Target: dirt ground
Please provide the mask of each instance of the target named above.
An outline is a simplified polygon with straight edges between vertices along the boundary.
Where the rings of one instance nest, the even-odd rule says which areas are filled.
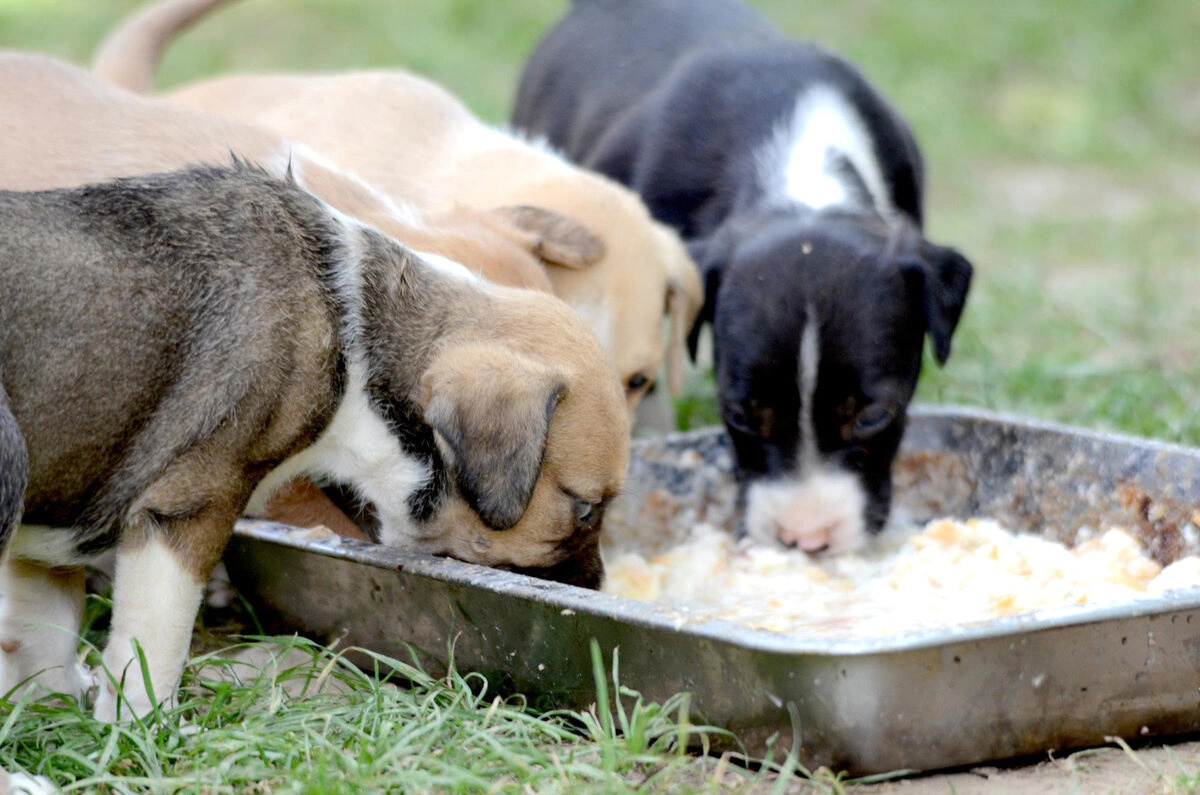
[[[1116,747],[1085,750],[1036,764],[1016,767],[979,767],[963,772],[930,775],[873,784],[848,786],[846,792],[858,795],[1013,795],[1066,795],[1070,793],[1085,795],[1160,793],[1182,793],[1200,791],[1200,741],[1146,747],[1133,751]]]

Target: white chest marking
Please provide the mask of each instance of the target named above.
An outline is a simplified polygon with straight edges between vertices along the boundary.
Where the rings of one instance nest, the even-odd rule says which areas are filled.
[[[841,205],[852,205],[859,200],[846,175],[839,173],[838,164],[843,157],[856,172],[868,191],[875,210],[889,216],[893,211],[890,195],[874,150],[873,140],[860,116],[848,100],[830,86],[818,85],[800,94],[791,118],[780,127],[760,153],[758,160],[763,181],[773,192],[791,201],[817,209]]]
[[[429,467],[418,459],[405,453],[399,440],[370,404],[367,392],[367,368],[360,338],[362,294],[361,254],[351,225],[348,241],[349,255],[337,274],[337,289],[345,303],[344,330],[351,347],[347,354],[347,382],[344,395],[329,424],[314,444],[283,462],[262,480],[251,497],[246,512],[253,515],[262,513],[271,494],[290,480],[301,475],[330,479],[350,484],[378,509],[381,528],[381,542],[401,546],[418,532],[409,513],[408,498],[432,476]]]
[[[818,323],[812,304],[807,304],[806,309],[806,321],[800,342],[798,383],[800,402],[800,427],[801,435],[797,466],[798,471],[803,472],[816,466],[819,457],[815,434],[814,409],[814,397],[817,381],[820,353],[820,345]]]
[[[314,444],[283,462],[262,481],[252,496],[247,511],[251,514],[261,514],[270,495],[283,484],[300,475],[330,479],[351,485],[379,511],[382,543],[401,546],[416,534],[408,509],[408,497],[428,481],[431,470],[418,459],[405,453],[399,441],[383,419],[372,409],[367,395],[365,369],[360,360],[349,363],[346,392],[330,423]]]

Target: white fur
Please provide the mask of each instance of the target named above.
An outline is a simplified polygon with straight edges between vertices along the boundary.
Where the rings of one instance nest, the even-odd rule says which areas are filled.
[[[865,540],[865,525],[863,517],[866,497],[858,478],[849,472],[817,469],[799,473],[800,477],[774,481],[756,481],[748,488],[745,520],[748,533],[752,538],[765,543],[779,543],[829,555],[843,554],[860,548]]]
[[[522,130],[516,130],[509,128],[503,128],[494,131],[552,158],[556,164],[566,169],[576,168],[562,150],[550,142],[549,138],[541,134],[536,134]]]
[[[366,370],[361,360],[349,363],[346,393],[329,425],[314,444],[284,462],[262,481],[252,496],[248,513],[261,513],[270,494],[286,482],[302,474],[353,484],[361,495],[376,505],[381,522],[381,541],[386,544],[402,546],[418,537],[418,533],[409,516],[408,497],[427,482],[431,474],[427,466],[404,452],[399,442],[382,418],[371,408],[366,392]]]
[[[259,483],[247,507],[247,513],[261,515],[271,494],[285,483],[301,475],[350,483],[377,508],[381,522],[381,542],[398,546],[417,540],[419,535],[409,516],[408,497],[428,481],[431,471],[417,458],[407,455],[385,421],[372,408],[366,391],[367,367],[360,340],[362,296],[361,253],[350,239],[350,255],[339,270],[335,284],[345,309],[344,327],[348,344],[347,382],[344,395],[330,422],[314,444],[286,460]],[[472,278],[468,275],[456,274],[457,278]],[[355,237],[352,226],[348,236]]]
[[[37,525],[21,525],[18,532],[10,539],[7,554],[14,559],[21,559],[40,562],[48,566],[74,566],[89,563],[89,559],[79,554],[76,547],[78,540],[70,530]]]
[[[124,703],[120,704],[120,716],[125,718],[148,713],[153,706],[133,643],[136,638],[144,654],[155,699],[161,703],[173,703],[178,682],[189,651],[193,623],[200,606],[204,584],[183,566],[176,555],[159,535],[153,535],[142,546],[134,548],[118,545],[115,566],[112,627],[103,658],[107,674],[101,672],[94,715],[98,720],[112,722],[118,719],[118,696],[109,675],[122,685]]]
[[[798,97],[792,116],[774,133],[757,155],[760,177],[770,192],[788,200],[817,209],[852,204],[853,194],[833,167],[835,154],[843,155],[859,174],[871,195],[875,210],[886,216],[894,213],[890,197],[867,127],[850,102],[831,86],[817,85],[807,90]]]
[[[22,773],[9,773],[0,768],[0,794],[5,795],[52,795],[60,791],[49,779],[43,776],[32,776]]]
[[[300,143],[289,142],[287,155],[280,154],[279,173],[284,174],[289,166],[298,184],[305,187],[306,181],[304,166],[306,161],[340,175],[357,186],[385,208],[387,212],[403,225],[418,228],[424,228],[424,218],[420,211],[410,204],[398,204],[389,195],[378,190],[360,176],[328,160],[314,150]]]
[[[482,288],[487,284],[480,274],[473,272],[463,264],[443,256],[431,253],[418,251],[415,252],[420,259],[435,270],[439,272],[463,281],[473,284]]]
[[[798,382],[800,401],[800,423],[801,437],[797,464],[800,471],[816,466],[819,460],[813,416],[813,397],[815,393],[819,368],[820,346],[818,320],[815,314],[815,309],[811,303],[806,305],[806,322],[802,333],[799,353]]]
[[[85,594],[83,570],[53,573],[50,569],[28,561],[18,563],[10,550],[0,565],[0,643],[10,651],[0,651],[0,695],[33,676],[29,686],[79,697],[87,690],[92,681],[77,659],[78,635],[82,620]],[[18,528],[14,544],[24,532],[24,528]],[[59,536],[70,537],[69,531],[57,531]]]
[[[579,315],[598,341],[605,352],[611,358],[615,358],[619,351],[614,350],[615,340],[612,326],[613,318],[612,314],[604,305],[598,295],[583,301],[578,301],[571,303],[571,308]]]

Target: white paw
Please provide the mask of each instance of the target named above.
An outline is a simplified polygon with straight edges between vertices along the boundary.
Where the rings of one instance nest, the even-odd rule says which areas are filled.
[[[4,795],[52,795],[59,791],[45,776],[32,776],[22,773],[9,773],[0,768],[0,792]]]

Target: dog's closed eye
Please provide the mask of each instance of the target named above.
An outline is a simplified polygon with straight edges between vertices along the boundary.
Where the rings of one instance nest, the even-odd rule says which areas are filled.
[[[892,425],[898,415],[897,407],[889,403],[872,403],[867,406],[854,417],[853,421],[843,427],[843,437],[848,441],[865,441],[877,436]]]
[[[641,373],[635,373],[627,380],[626,387],[628,392],[635,392],[646,386],[649,381],[648,377]]]
[[[584,527],[594,524],[600,517],[602,513],[603,507],[600,503],[591,502],[581,499],[576,499],[574,505],[574,510],[575,522],[577,526]]]

